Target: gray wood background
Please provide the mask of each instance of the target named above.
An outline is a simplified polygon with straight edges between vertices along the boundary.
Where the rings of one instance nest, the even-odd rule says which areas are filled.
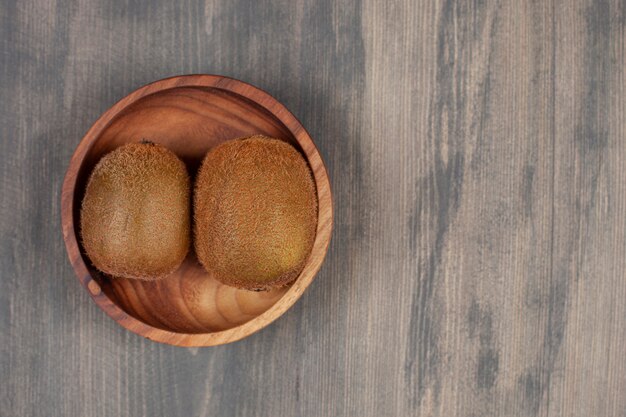
[[[0,17],[0,416],[626,416],[626,3],[622,0],[471,1],[285,0],[190,1],[1,0]],[[328,165],[335,197],[336,226],[329,254],[316,281],[295,307],[268,328],[238,343],[215,348],[185,349],[156,344],[125,331],[99,310],[79,285],[66,258],[60,227],[60,186],[73,149],[94,120],[113,103],[137,87],[163,77],[184,73],[215,73],[237,77],[267,90],[295,113],[314,137]]]

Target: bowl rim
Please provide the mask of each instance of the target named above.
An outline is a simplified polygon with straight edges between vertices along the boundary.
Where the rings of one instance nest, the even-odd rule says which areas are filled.
[[[153,341],[177,346],[192,347],[214,346],[237,341],[264,328],[286,312],[301,296],[314,279],[324,260],[331,239],[333,224],[333,204],[330,183],[325,165],[318,150],[309,134],[300,122],[287,108],[265,91],[248,83],[226,76],[207,74],[191,74],[165,78],[139,87],[113,105],[96,120],[78,144],[71,158],[63,183],[61,194],[61,222],[66,251],[77,278],[97,305],[116,322],[128,330]],[[147,96],[166,90],[186,87],[214,88],[244,97],[265,109],[282,123],[296,139],[302,150],[313,173],[318,197],[318,222],[314,244],[303,270],[286,293],[276,303],[263,313],[247,322],[227,330],[207,333],[179,333],[155,327],[128,314],[108,297],[91,275],[81,253],[74,224],[74,197],[79,171],[89,150],[102,133],[118,115],[130,105]]]

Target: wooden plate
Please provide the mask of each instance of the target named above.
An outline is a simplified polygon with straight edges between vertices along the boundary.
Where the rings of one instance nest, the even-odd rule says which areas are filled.
[[[99,118],[80,142],[71,160],[62,189],[62,228],[68,255],[79,280],[99,307],[125,328],[154,341],[181,346],[212,346],[236,341],[261,329],[276,319],[292,306],[310,284],[322,264],[331,236],[333,213],[329,180],[322,159],[310,136],[299,122],[286,108],[265,92],[240,81],[215,75],[189,75],[164,79],[140,88],[118,102]],[[94,269],[82,249],[78,233],[80,206],[89,174],[99,159],[105,154],[125,143],[148,139],[166,146],[184,160],[192,177],[207,151],[223,141],[255,134],[262,134],[288,141],[301,151],[311,167],[316,184],[319,206],[317,233],[312,252],[300,276],[290,287],[268,292],[252,292],[233,288],[219,283],[200,266],[192,252],[178,271],[162,281],[150,282],[108,277]]]

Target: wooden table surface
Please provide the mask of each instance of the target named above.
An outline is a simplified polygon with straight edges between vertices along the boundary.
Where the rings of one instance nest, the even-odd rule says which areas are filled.
[[[1,0],[0,13],[0,416],[626,416],[626,4],[623,0],[469,1],[288,0],[184,1]],[[268,91],[296,114],[311,133],[327,163],[335,198],[335,230],[328,256],[315,282],[292,309],[268,328],[240,342],[215,348],[187,349],[157,344],[125,331],[99,310],[76,280],[65,253],[60,227],[60,188],[72,151],[88,128],[105,109],[137,87],[160,78],[183,73],[217,73],[245,80]]]

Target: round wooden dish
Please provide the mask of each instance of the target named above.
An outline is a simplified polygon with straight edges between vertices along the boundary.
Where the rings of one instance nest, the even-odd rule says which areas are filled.
[[[239,340],[261,329],[276,319],[295,303],[312,281],[323,261],[330,241],[333,215],[329,179],[320,155],[308,133],[287,109],[268,94],[246,83],[225,77],[210,75],[190,75],[169,78],[141,87],[114,105],[99,118],[80,142],[71,160],[62,189],[62,228],[68,255],[79,280],[99,307],[126,329],[152,340],[179,346],[212,346]],[[251,292],[222,285],[202,269],[192,251],[178,271],[162,281],[150,282],[107,277],[94,268],[80,246],[79,229],[80,206],[89,174],[99,159],[105,154],[125,143],[148,139],[166,146],[184,160],[192,177],[207,151],[221,142],[254,134],[262,134],[287,141],[299,149],[308,161],[315,179],[319,204],[317,233],[312,252],[300,276],[288,287],[268,292]]]

